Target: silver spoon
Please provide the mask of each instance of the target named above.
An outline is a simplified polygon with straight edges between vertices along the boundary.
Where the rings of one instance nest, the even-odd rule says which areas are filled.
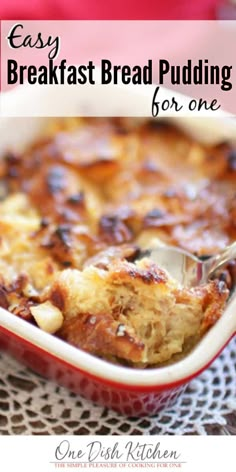
[[[236,242],[234,242],[216,255],[208,258],[207,260],[201,260],[184,250],[173,246],[162,246],[142,251],[138,259],[142,259],[144,257],[148,257],[152,260],[159,266],[167,270],[172,277],[185,287],[192,287],[206,283],[216,270],[217,270],[227,263],[236,258]]]

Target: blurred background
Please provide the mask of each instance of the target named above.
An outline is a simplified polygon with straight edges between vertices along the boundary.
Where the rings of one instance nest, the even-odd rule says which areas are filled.
[[[63,0],[31,0],[30,2],[26,0],[1,0],[0,5],[0,18],[5,20],[10,19],[49,19],[53,20],[74,19],[117,19],[138,20],[136,19],[171,20],[177,20],[181,19],[186,20],[213,20],[218,18],[225,19],[236,19],[236,0],[178,0],[147,0],[143,1],[131,0],[119,0],[119,2],[113,2],[109,0],[70,0],[66,2]]]

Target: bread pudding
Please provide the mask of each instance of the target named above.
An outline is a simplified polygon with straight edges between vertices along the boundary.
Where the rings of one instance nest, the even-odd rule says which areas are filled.
[[[0,167],[0,306],[81,349],[105,359],[135,367],[147,367],[171,362],[191,349],[222,314],[229,295],[229,289],[235,274],[234,262],[215,279],[195,288],[182,287],[165,269],[146,257],[141,257],[144,250],[158,244],[169,244],[181,247],[200,257],[209,257],[236,239],[236,152],[228,142],[215,146],[201,145],[170,124],[159,121],[93,118],[69,119],[52,121],[42,139],[35,142],[22,153],[9,151],[2,156]]]

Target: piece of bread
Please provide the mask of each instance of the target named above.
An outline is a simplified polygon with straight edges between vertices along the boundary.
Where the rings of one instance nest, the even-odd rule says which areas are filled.
[[[215,281],[200,287],[191,289],[185,289],[181,287],[163,270],[148,259],[143,259],[135,263],[119,260],[112,262],[105,268],[99,268],[95,266],[89,266],[82,271],[71,269],[64,270],[56,277],[47,298],[64,313],[64,322],[58,334],[68,342],[87,351],[105,358],[111,356],[135,365],[143,366],[162,363],[171,359],[173,355],[185,351],[187,345],[194,344],[206,330],[214,323],[221,314],[228,295],[228,291],[224,283]]]

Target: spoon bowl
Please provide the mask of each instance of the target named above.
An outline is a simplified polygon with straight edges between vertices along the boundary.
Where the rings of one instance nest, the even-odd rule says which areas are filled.
[[[145,257],[149,258],[159,266],[164,269],[177,281],[182,285],[190,288],[196,286],[204,284],[222,267],[232,260],[236,258],[236,241],[215,255],[204,260],[203,260],[180,248],[172,246],[163,246],[147,249],[141,252],[138,259],[141,259]],[[234,289],[234,286],[230,288]]]

